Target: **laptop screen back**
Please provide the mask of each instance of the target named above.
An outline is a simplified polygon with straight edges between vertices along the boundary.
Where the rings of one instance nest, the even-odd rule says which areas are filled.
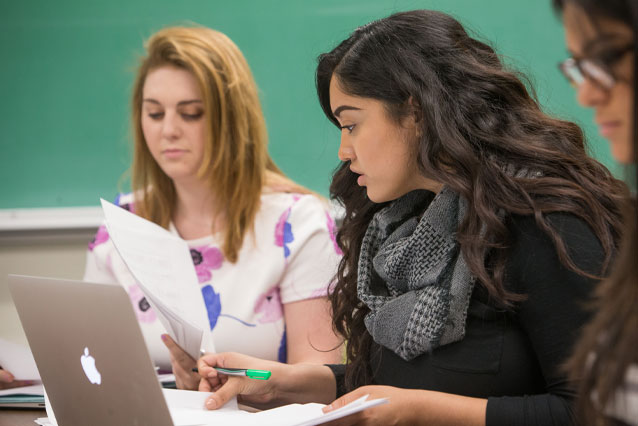
[[[89,424],[94,425],[172,425],[171,418],[139,326],[126,291],[119,285],[94,284],[76,281],[9,275],[9,287],[42,380],[59,425]]]

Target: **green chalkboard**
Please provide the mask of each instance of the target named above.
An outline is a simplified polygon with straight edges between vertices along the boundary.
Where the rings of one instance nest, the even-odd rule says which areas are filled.
[[[15,2],[4,2],[0,16],[0,111],[1,129],[0,182],[0,209],[97,205],[100,196],[111,200],[119,190],[127,190],[126,173],[130,158],[129,94],[136,64],[145,38],[164,26],[193,22],[215,28],[229,35],[245,54],[260,88],[269,131],[271,155],[290,177],[326,195],[331,173],[338,164],[336,155],[339,134],[322,115],[314,91],[313,73],[317,55],[333,47],[357,26],[400,10],[423,8],[437,9],[453,14],[507,57],[507,61],[529,75],[546,110],[581,123],[591,138],[592,154],[613,168],[606,143],[596,135],[590,113],[577,106],[573,91],[558,73],[556,63],[566,56],[561,25],[550,8],[550,0],[430,0],[414,1],[362,0],[181,0],[127,0],[93,1],[65,0],[55,1],[26,0]]]

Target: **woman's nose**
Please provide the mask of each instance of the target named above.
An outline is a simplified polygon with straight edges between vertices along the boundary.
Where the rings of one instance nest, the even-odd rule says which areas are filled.
[[[338,152],[338,156],[341,161],[350,161],[356,158],[354,151],[354,150],[351,146],[344,142],[344,138],[342,136]]]
[[[178,116],[174,113],[171,113],[167,111],[164,117],[162,131],[164,138],[171,140],[178,138],[181,134],[181,130]]]

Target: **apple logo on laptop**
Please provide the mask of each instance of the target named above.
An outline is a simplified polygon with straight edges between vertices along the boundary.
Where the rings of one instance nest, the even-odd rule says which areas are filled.
[[[101,374],[97,369],[95,365],[95,359],[89,353],[89,348],[85,346],[84,353],[81,357],[81,364],[85,374],[91,383],[101,385]]]

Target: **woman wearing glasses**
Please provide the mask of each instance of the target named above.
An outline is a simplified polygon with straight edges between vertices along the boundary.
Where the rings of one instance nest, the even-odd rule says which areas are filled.
[[[574,55],[560,64],[560,69],[569,81],[577,88],[578,102],[595,110],[595,120],[601,135],[610,142],[612,154],[616,160],[623,164],[632,163],[632,150],[634,114],[633,77],[632,69],[634,58],[633,52],[635,48],[633,32],[629,22],[631,15],[624,15],[624,21],[608,17],[589,18],[585,10],[575,5],[582,2],[567,0],[556,0],[556,4],[566,9],[563,15],[566,29],[567,48]],[[624,4],[623,8],[629,13],[629,1],[625,2],[620,1],[613,4]],[[585,1],[581,3],[603,3],[597,2]]]
[[[575,87],[581,104],[594,109],[596,122],[602,135],[610,142],[612,155],[621,164],[637,164],[638,140],[636,129],[636,76],[638,11],[638,3],[634,0],[599,1],[583,0],[555,0],[554,5],[562,12],[568,50],[574,56],[561,64],[561,69]],[[612,275],[598,287],[595,317],[587,327],[570,361],[571,373],[579,385],[578,413],[580,425],[638,424],[638,230],[635,203],[625,216],[624,242]],[[638,178],[635,167],[628,176],[631,187],[637,188]]]
[[[423,10],[399,13],[361,27],[329,53],[320,56],[316,77],[319,100],[328,119],[341,130],[338,156],[344,162],[333,178],[331,194],[345,205],[346,214],[337,239],[344,253],[332,298],[335,328],[347,339],[347,364],[339,366],[281,365],[233,353],[209,354],[199,360],[200,390],[215,390],[208,407],[215,408],[237,393],[247,402],[269,405],[314,401],[332,404],[328,411],[362,396],[389,397],[389,403],[346,418],[338,424],[519,425],[561,425],[570,424],[572,388],[561,368],[571,350],[576,334],[589,317],[581,307],[614,255],[621,226],[620,202],[625,194],[623,185],[585,152],[582,131],[575,125],[545,115],[516,75],[505,68],[491,47],[469,36],[456,20],[439,12]],[[273,369],[272,379],[266,382],[219,375],[211,366]]]

